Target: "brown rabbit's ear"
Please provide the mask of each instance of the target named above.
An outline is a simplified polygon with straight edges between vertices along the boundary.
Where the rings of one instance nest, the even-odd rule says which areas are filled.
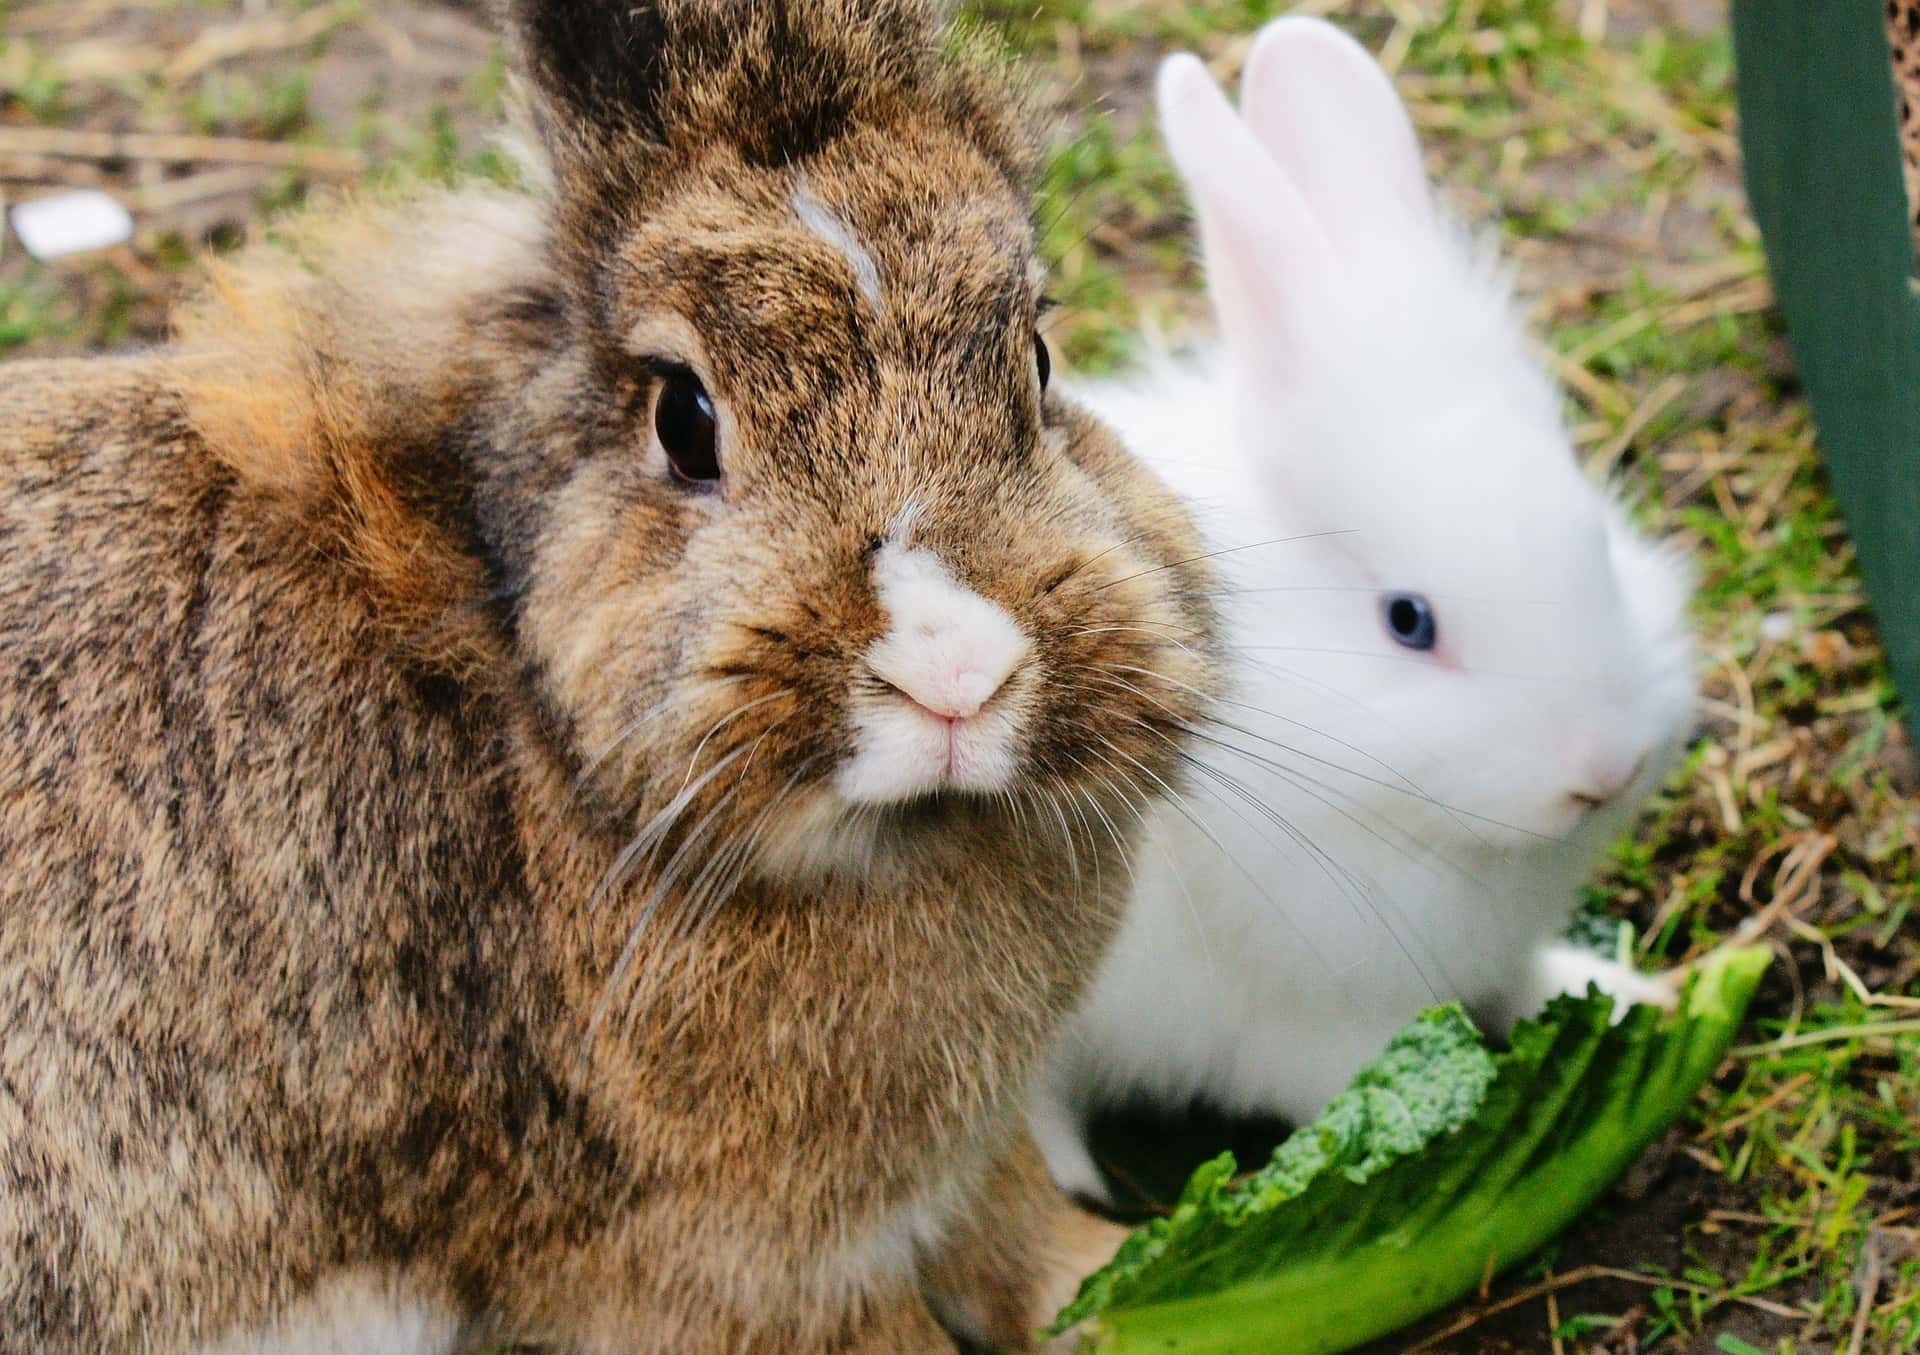
[[[942,54],[943,4],[938,0],[501,0],[522,66],[535,90],[547,141],[561,159],[588,170],[614,143],[693,148],[731,144],[752,165],[797,163],[830,142],[866,109],[906,96],[958,112],[962,91]]]
[[[562,129],[636,133],[649,140],[661,140],[664,89],[670,32],[658,0],[505,0],[506,18],[524,69],[539,95],[538,113],[550,139]]]

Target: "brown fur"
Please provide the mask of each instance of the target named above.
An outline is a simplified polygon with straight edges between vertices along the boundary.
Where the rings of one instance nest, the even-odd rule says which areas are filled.
[[[8,366],[0,383],[0,718],[0,1351],[182,1351],[261,1328],[327,1292],[409,1293],[470,1327],[581,1352],[913,1352],[949,1349],[929,1310],[1013,1348],[1111,1240],[1047,1188],[1018,1117],[1032,1060],[1089,977],[1117,921],[1131,822],[1177,772],[1181,731],[1214,681],[1207,574],[1179,508],[1101,429],[1036,386],[1023,115],[913,0],[667,0],[639,8],[526,1],[513,7],[556,175],[550,197],[473,193],[339,212],[219,276],[168,352],[129,360]],[[866,561],[909,501],[921,507],[915,534],[1032,636],[1031,727],[1018,794],[846,813],[829,788],[881,616]],[[666,474],[648,419],[658,357],[693,364],[724,411],[726,495],[691,493]],[[789,201],[800,179],[873,253],[886,305],[867,305],[840,255],[797,223]],[[654,849],[613,870],[641,827],[674,807]],[[643,37],[664,56],[599,67]]]

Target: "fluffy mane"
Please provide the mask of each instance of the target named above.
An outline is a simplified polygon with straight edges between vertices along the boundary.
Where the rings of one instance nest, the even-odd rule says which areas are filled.
[[[448,616],[448,600],[483,595],[482,570],[456,529],[461,507],[446,497],[452,483],[446,432],[462,425],[488,342],[481,320],[541,291],[548,270],[543,204],[535,197],[489,188],[431,192],[398,204],[349,199],[294,219],[234,258],[211,264],[206,286],[176,311],[170,369],[190,422],[206,449],[263,509],[306,535],[316,549],[345,562],[372,586],[384,618],[439,658],[459,663],[474,638]]]

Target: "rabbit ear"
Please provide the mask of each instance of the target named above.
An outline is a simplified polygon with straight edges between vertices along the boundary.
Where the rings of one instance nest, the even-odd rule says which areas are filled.
[[[1257,141],[1198,58],[1183,53],[1168,58],[1160,68],[1157,93],[1163,135],[1171,156],[1186,185],[1199,225],[1210,293],[1227,347],[1237,359],[1291,370],[1300,343],[1309,290],[1332,269],[1332,250],[1298,191]]]
[[[1385,71],[1358,42],[1325,20],[1296,16],[1273,21],[1260,32],[1248,59],[1242,85],[1242,107],[1252,132],[1284,172],[1291,176],[1330,238],[1338,242],[1402,236],[1408,227],[1425,231],[1435,227],[1433,202],[1419,146],[1409,115]]]
[[[657,3],[629,0],[593,4],[585,0],[507,0],[508,19],[520,58],[538,94],[538,115],[552,133],[623,129],[657,137],[665,55],[669,48],[666,25]]]

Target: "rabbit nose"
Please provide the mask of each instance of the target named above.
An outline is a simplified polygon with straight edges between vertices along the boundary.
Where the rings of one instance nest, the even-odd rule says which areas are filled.
[[[1004,685],[1012,670],[1008,667],[997,673],[979,667],[949,666],[893,676],[876,671],[876,675],[920,708],[937,717],[957,721],[969,719],[976,715]]]
[[[959,582],[938,558],[922,550],[904,550],[891,544],[882,549],[874,567],[877,594],[891,622],[889,629],[867,652],[867,666],[874,676],[933,716],[955,722],[973,717],[1002,689],[1031,652],[1031,642],[1011,615],[1000,606]]]
[[[1569,791],[1569,796],[1576,806],[1582,810],[1590,812],[1602,809],[1612,802],[1618,791],[1610,792],[1590,789]]]
[[[1612,804],[1632,785],[1646,765],[1646,754],[1640,754],[1630,766],[1619,760],[1593,759],[1588,767],[1586,777],[1567,793],[1569,798],[1584,811],[1594,811]]]

